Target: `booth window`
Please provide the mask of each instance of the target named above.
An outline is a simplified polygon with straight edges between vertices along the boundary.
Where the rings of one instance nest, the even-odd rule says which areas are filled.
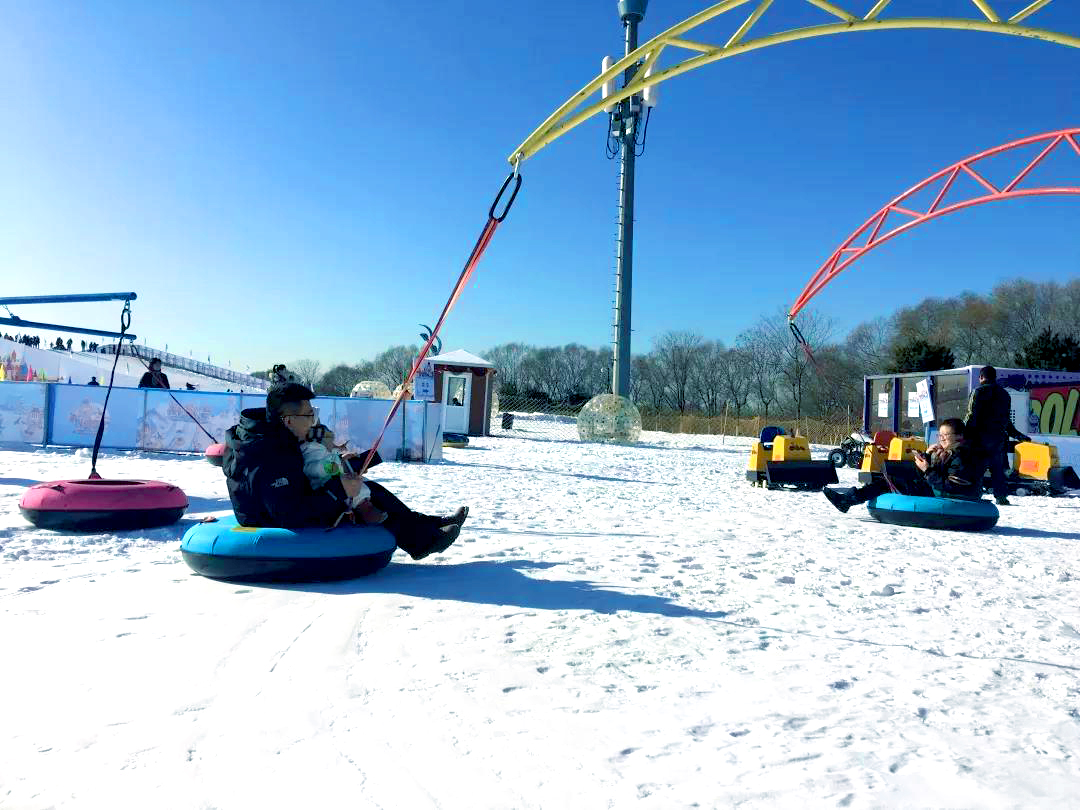
[[[465,394],[465,379],[458,377],[449,378],[449,394],[448,401],[451,406],[463,406]]]
[[[916,384],[926,377],[901,377],[900,401],[896,405],[899,410],[899,431],[901,435],[909,435],[922,436],[925,428],[920,413],[916,412],[912,416],[908,406],[912,403],[909,395],[917,393]]]
[[[969,395],[968,386],[968,376],[966,372],[934,375],[934,409],[935,421],[939,424],[944,418],[958,418],[963,419],[966,415]]]
[[[893,377],[882,378],[872,379],[870,387],[869,416],[868,422],[871,435],[878,430],[893,430],[892,410],[895,405],[893,401]],[[879,404],[881,395],[885,395],[888,403],[888,413],[884,416],[880,416]]]

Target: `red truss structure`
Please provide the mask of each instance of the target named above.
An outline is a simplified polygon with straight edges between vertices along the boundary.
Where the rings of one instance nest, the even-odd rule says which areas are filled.
[[[1046,133],[1014,141],[971,156],[937,172],[902,194],[877,211],[835,250],[812,277],[789,311],[789,320],[794,318],[802,308],[835,277],[868,252],[897,236],[934,219],[969,207],[986,203],[1032,196],[1073,194],[1080,195],[1080,187],[1054,186],[1019,188],[1020,183],[1056,149],[1069,147],[1080,157],[1080,128],[1070,128]],[[1045,141],[1045,147],[1005,187],[997,188],[974,167],[978,162],[1014,149]],[[942,202],[961,173],[968,175],[987,192],[942,206]],[[916,210],[909,202],[912,197],[938,181],[942,184],[932,203],[925,211]],[[886,221],[893,214],[906,218],[900,223],[885,230]]]

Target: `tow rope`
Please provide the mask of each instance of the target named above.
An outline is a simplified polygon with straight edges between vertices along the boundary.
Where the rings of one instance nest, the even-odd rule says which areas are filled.
[[[409,390],[409,386],[426,358],[448,314],[456,303],[469,279],[472,275],[499,225],[504,221],[512,206],[521,187],[522,177],[516,165],[514,171],[507,176],[489,209],[487,222],[482,230],[434,327],[417,357],[398,394],[374,444],[365,457],[360,472],[360,476],[366,472],[388,428]],[[497,215],[496,210],[512,182],[513,187],[501,213]]]

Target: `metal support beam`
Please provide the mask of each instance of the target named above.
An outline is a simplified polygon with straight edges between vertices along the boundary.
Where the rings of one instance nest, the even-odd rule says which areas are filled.
[[[16,317],[0,317],[0,324],[8,324],[24,329],[31,329],[54,330],[69,333],[93,335],[103,337],[120,338],[121,334],[117,332],[44,323],[29,321]],[[123,339],[135,340],[137,336],[131,333],[123,334]]]
[[[32,304],[55,303],[77,303],[118,300],[127,301],[134,300],[138,297],[133,291],[124,293],[79,294],[67,295],[12,297],[0,297],[0,306],[10,306]]]
[[[615,303],[613,329],[614,337],[612,392],[619,396],[630,397],[631,345],[631,321],[635,171],[637,128],[640,118],[641,96],[630,96],[619,103],[617,123],[620,143],[620,170]],[[629,54],[637,49],[638,29],[641,14],[630,13],[623,15],[625,39],[625,53]],[[633,81],[639,66],[634,62],[626,68],[623,79],[624,87]]]

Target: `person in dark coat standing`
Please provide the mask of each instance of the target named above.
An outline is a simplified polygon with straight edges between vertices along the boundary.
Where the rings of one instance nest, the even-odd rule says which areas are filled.
[[[1011,399],[1007,391],[996,382],[996,369],[992,366],[985,366],[980,371],[980,384],[971,394],[966,418],[968,443],[976,453],[976,481],[981,485],[985,472],[989,468],[995,501],[999,505],[1009,505],[1005,469],[1007,461],[1006,454],[1006,443],[1010,437],[1020,441],[1030,441],[1029,437],[1018,431],[1012,423],[1011,412]]]
[[[332,527],[353,514],[366,482],[371,504],[388,515],[381,525],[392,533],[398,546],[416,560],[445,551],[457,538],[469,510],[465,506],[449,517],[427,515],[413,511],[384,487],[373,481],[365,481],[358,475],[333,477],[325,486],[314,490],[305,471],[301,445],[318,421],[317,410],[312,406],[313,392],[301,383],[286,381],[269,388],[265,408],[244,409],[239,423],[226,432],[223,469],[231,502],[238,522],[245,526],[294,528]],[[354,470],[361,460],[347,454],[346,459],[355,458]]]
[[[150,360],[149,369],[141,378],[138,387],[141,388],[154,388],[169,389],[170,387],[167,376],[161,371],[162,365],[162,361],[158,358],[154,358]]]

